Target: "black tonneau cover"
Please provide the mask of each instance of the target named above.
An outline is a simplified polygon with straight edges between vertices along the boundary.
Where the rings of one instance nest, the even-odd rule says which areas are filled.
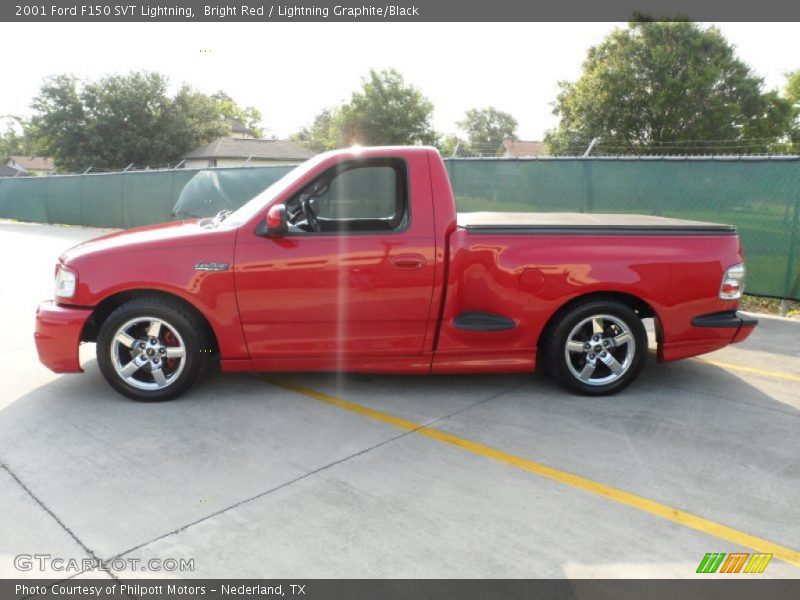
[[[457,217],[458,226],[476,234],[500,233],[505,234],[574,234],[635,235],[730,235],[736,233],[736,228],[730,225],[654,216],[626,214],[560,213],[471,212],[473,213],[459,213]]]

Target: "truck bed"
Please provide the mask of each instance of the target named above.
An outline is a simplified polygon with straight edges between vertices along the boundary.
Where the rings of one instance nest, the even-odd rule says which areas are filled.
[[[579,234],[658,235],[731,235],[736,233],[736,227],[729,225],[656,216],[629,214],[562,213],[513,212],[472,212],[457,214],[457,222],[459,227],[476,234],[501,233],[542,234]]]

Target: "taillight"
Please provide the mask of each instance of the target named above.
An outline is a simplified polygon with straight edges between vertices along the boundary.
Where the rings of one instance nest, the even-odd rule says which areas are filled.
[[[735,300],[741,298],[744,289],[745,273],[745,267],[743,263],[739,263],[726,270],[723,276],[719,294],[719,298],[725,300]]]

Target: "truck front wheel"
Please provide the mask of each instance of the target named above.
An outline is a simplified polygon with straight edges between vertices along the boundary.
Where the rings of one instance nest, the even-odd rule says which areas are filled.
[[[553,376],[569,389],[585,395],[605,395],[617,392],[629,385],[639,374],[644,366],[647,352],[647,335],[639,316],[626,304],[611,299],[607,300],[590,300],[574,305],[561,315],[545,341],[547,367]]]
[[[138,401],[161,401],[174,398],[185,392],[194,382],[205,368],[210,353],[204,324],[191,313],[176,303],[155,299],[142,298],[129,301],[119,307],[110,314],[101,327],[97,340],[97,358],[99,367],[107,382],[121,394]]]

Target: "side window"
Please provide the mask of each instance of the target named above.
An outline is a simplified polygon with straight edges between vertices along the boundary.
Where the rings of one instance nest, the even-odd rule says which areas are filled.
[[[344,163],[329,170],[317,178],[287,204],[290,215],[290,221],[298,230],[310,233],[321,232],[385,232],[404,228],[408,221],[408,199],[405,163],[395,159],[375,159]],[[308,218],[307,210],[313,211],[312,218]]]
[[[391,166],[368,166],[347,170],[334,177],[326,194],[318,197],[319,217],[330,219],[392,219],[395,215],[397,204],[397,172]]]

